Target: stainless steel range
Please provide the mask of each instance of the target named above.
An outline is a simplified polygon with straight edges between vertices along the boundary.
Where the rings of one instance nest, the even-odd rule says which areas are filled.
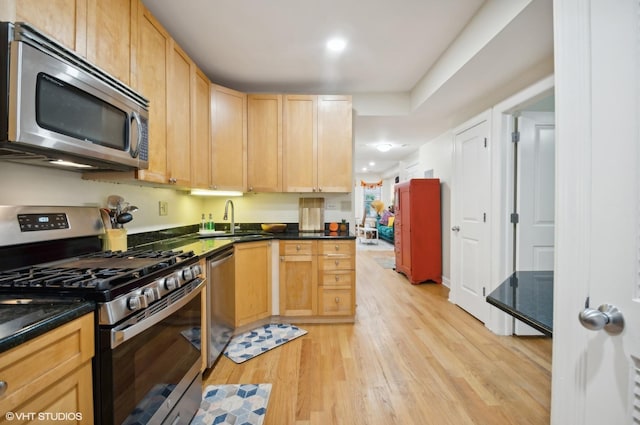
[[[151,251],[102,252],[100,236],[105,232],[99,208],[85,207],[30,207],[0,206],[0,293],[4,296],[90,300],[96,302],[96,355],[94,359],[94,408],[96,424],[116,424],[189,423],[199,406],[201,397],[200,353],[201,291],[205,282],[198,258],[191,252]]]

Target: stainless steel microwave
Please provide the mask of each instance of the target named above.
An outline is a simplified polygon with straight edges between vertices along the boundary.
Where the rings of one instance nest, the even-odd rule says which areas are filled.
[[[144,169],[148,168],[148,101],[129,87],[27,24],[3,22],[0,27],[0,160],[75,169],[82,171],[127,170]]]

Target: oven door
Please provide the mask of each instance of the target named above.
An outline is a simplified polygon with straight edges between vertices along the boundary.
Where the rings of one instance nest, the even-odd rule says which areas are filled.
[[[202,391],[200,370],[201,366],[200,336],[201,316],[201,292],[205,280],[197,280],[182,287],[167,297],[173,301],[163,299],[143,310],[133,318],[112,328],[100,329],[98,380],[96,384],[96,424],[151,424],[167,422],[188,424],[200,405]],[[181,292],[191,290],[176,301]],[[169,305],[159,306],[163,301]],[[147,316],[142,320],[136,319],[142,316]]]

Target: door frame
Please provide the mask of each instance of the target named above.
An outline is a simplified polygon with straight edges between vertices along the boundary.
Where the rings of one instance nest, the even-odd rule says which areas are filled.
[[[514,113],[553,93],[554,89],[554,76],[551,75],[526,88],[496,105],[491,110],[491,139],[495,147],[491,150],[491,211],[490,252],[490,280],[488,293],[498,287],[512,272],[513,244],[513,227],[510,221],[510,215],[513,211],[513,195],[514,167],[513,160],[514,150],[512,139]],[[491,305],[485,326],[498,335],[513,335],[513,317],[492,306]]]

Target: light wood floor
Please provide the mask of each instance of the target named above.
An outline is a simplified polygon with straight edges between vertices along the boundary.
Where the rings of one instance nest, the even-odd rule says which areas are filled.
[[[264,425],[351,424],[454,425],[549,424],[552,339],[539,337],[500,337],[493,334],[474,318],[448,301],[448,288],[434,284],[410,285],[406,279],[392,270],[383,268],[374,261],[374,257],[391,256],[391,252],[357,251],[357,319],[354,325],[300,325],[308,334],[240,365],[223,356],[214,368],[206,374],[204,385],[230,383],[273,383]]]

